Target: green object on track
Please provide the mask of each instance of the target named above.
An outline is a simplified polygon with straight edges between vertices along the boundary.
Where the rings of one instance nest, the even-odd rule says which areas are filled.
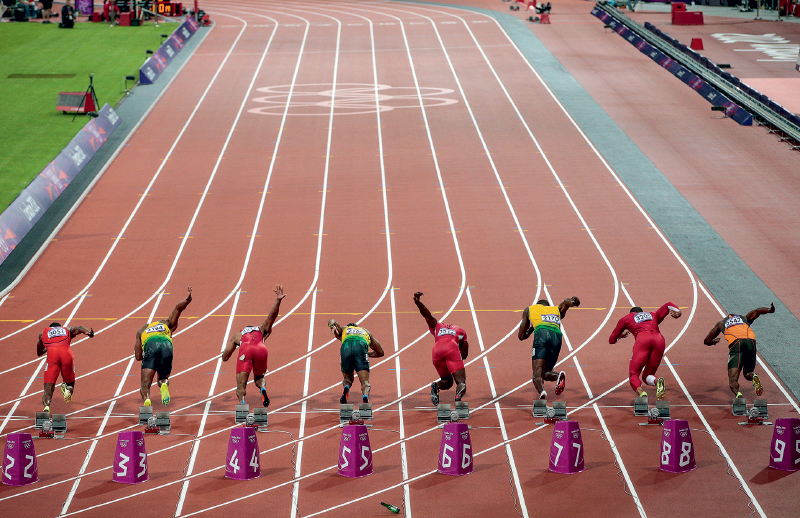
[[[395,514],[399,514],[400,510],[398,507],[382,502],[381,501],[381,505],[385,506],[388,510]]]

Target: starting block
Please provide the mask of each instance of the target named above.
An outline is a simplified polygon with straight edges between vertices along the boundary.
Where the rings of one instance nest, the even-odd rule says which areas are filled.
[[[656,401],[656,407],[648,408],[647,413],[648,421],[645,423],[639,423],[640,426],[653,425],[663,425],[664,420],[671,420],[669,401]],[[644,398],[636,398],[639,399],[646,399]]]
[[[49,412],[36,412],[35,417],[35,430],[42,430],[43,424],[46,421],[51,421],[50,414]]]
[[[752,424],[765,425],[771,425],[772,423],[765,420],[769,418],[766,399],[762,399],[758,400],[754,400],[753,406],[751,408],[747,413],[747,421],[738,423],[740,425],[748,425]]]
[[[153,417],[153,410],[152,406],[139,406],[139,426],[147,426],[150,418]]]
[[[42,426],[39,433],[39,438],[55,438],[55,435],[52,429],[52,421],[48,419],[48,420],[42,422]]]
[[[256,429],[265,428],[268,426],[268,415],[267,408],[255,408],[253,414],[254,426]]]
[[[52,430],[55,437],[63,437],[67,433],[67,429],[66,414],[52,414]]]
[[[648,401],[647,397],[636,397],[634,400],[634,416],[648,416],[649,412]]]
[[[745,398],[734,398],[732,402],[732,414],[735,416],[742,416],[747,415],[747,403]]]
[[[340,424],[344,424],[349,423],[353,413],[353,404],[340,404]]]
[[[546,417],[547,413],[547,409],[546,400],[538,399],[533,401],[533,417]]]
[[[566,402],[562,401],[554,401],[552,407],[546,407],[547,400],[534,400],[533,413],[533,417],[544,417],[544,424],[551,424],[567,419]]]
[[[247,417],[250,412],[250,408],[248,404],[237,404],[235,407],[235,423],[240,424],[246,422]]]
[[[360,415],[360,420],[373,420],[372,405],[371,403],[360,403],[358,406],[358,411]]]
[[[447,423],[451,422],[451,413],[453,413],[452,408],[450,404],[438,404],[437,409],[437,423]]]
[[[464,420],[469,419],[469,407],[468,402],[462,401],[455,401],[455,411],[457,412],[459,420]]]
[[[168,411],[158,411],[155,416],[156,422],[156,426],[161,434],[168,434],[171,428],[170,417]]]

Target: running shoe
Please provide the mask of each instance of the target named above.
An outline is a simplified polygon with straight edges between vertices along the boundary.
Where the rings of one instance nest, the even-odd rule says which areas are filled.
[[[344,389],[342,396],[340,398],[340,404],[347,404],[349,393],[349,388],[351,387],[346,386]]]
[[[60,387],[63,395],[64,400],[67,404],[71,402],[72,395],[71,391],[67,385],[65,384],[67,383],[62,383]]]
[[[563,391],[565,387],[565,372],[561,371],[558,376],[555,390],[555,394],[556,396],[560,395]]]
[[[168,405],[170,401],[170,399],[169,386],[167,382],[163,382],[160,386],[161,397],[162,405]]]
[[[644,390],[638,397],[645,397],[645,398],[649,396],[647,394]]]
[[[430,398],[432,402],[434,405],[438,405],[439,401],[439,388],[436,382],[434,382],[431,386]]]
[[[150,399],[148,397],[144,402],[144,406],[151,406],[152,404]]]
[[[268,397],[266,389],[262,387],[261,390],[262,399],[262,403],[264,407],[268,407],[270,403],[270,401]]]
[[[463,400],[459,397],[456,397],[455,400],[455,402],[460,402]]]
[[[369,399],[367,395],[363,395],[362,398],[362,402],[365,403],[369,403]]]
[[[659,377],[656,382],[656,392],[657,400],[660,401],[664,400],[665,394],[665,381],[663,377]]]
[[[757,396],[761,396],[763,392],[763,387],[761,383],[758,375],[754,373],[753,375],[753,379],[752,379],[756,397]]]
[[[44,412],[49,413],[50,411],[50,407],[49,405],[45,405],[43,410]]]
[[[542,391],[539,397],[540,400],[546,400],[547,398],[547,393],[546,391]]]
[[[743,398],[743,394],[741,392],[737,392],[736,397],[737,399],[741,399]]]

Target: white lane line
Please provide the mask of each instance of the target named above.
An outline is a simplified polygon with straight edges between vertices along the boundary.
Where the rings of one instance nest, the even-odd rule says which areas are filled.
[[[767,364],[761,358],[759,354],[757,357],[759,363],[767,374],[768,374],[775,384],[784,395],[793,408],[800,414],[800,408],[795,400],[787,391],[784,387],[782,381],[769,369]],[[723,319],[726,315],[726,314],[707,290],[703,284],[698,281],[699,287],[720,315]]]
[[[408,481],[408,474],[407,451],[405,440],[406,436],[404,426],[403,403],[401,400],[398,404],[399,422],[401,465],[402,476],[404,481]],[[390,298],[392,318],[392,326],[393,342],[395,353],[399,350],[396,307],[394,292],[394,287],[390,294]],[[404,502],[405,518],[411,518],[412,515],[410,497],[410,489],[408,484],[402,485]],[[402,397],[400,369],[400,358],[396,355],[395,360],[396,382],[397,396]]]

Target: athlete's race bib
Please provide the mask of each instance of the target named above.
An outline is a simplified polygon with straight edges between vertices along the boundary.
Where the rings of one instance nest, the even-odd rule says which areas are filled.
[[[353,335],[361,335],[366,336],[367,334],[365,330],[360,328],[347,328],[346,331],[348,336]]]
[[[243,329],[242,330],[242,335],[248,334],[248,333],[261,330],[260,329],[260,327],[252,326],[248,326]]]
[[[438,332],[437,336],[451,335],[455,335],[457,334],[455,330],[442,327]]]
[[[558,325],[562,324],[561,323],[559,315],[555,314],[541,314],[541,319],[543,322],[550,323]]]
[[[50,328],[47,333],[47,335],[48,339],[52,339],[55,337],[67,336],[68,332],[67,328],[61,327],[57,327],[55,328]]]
[[[145,333],[151,334],[152,333],[166,332],[167,328],[162,322],[158,324],[150,327],[145,330]]]
[[[653,315],[649,312],[639,312],[634,316],[634,320],[636,324],[641,323],[647,321],[653,320]]]
[[[730,317],[725,321],[724,325],[726,329],[733,326],[738,325],[742,325],[745,323],[741,316],[735,315]]]

